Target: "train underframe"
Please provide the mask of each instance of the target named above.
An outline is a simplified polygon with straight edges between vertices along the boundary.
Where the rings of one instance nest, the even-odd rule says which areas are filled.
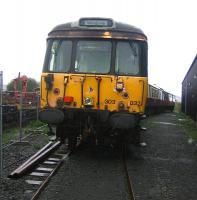
[[[77,109],[65,109],[61,110],[55,109],[46,109],[41,111],[40,116],[41,121],[47,122],[47,123],[56,127],[56,136],[63,142],[67,139],[68,141],[69,149],[73,149],[75,147],[77,140],[77,136],[82,136],[82,139],[87,142],[94,145],[107,145],[114,146],[118,145],[123,142],[136,144],[137,146],[140,142],[140,125],[139,127],[140,119],[140,115],[126,112],[111,112],[103,110]]]

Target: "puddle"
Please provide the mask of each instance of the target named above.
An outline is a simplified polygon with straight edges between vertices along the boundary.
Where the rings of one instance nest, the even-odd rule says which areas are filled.
[[[177,126],[177,124],[168,122],[152,122],[156,124],[171,125],[176,126]]]
[[[188,121],[185,119],[180,119],[182,118],[178,119],[178,121]]]
[[[153,160],[158,161],[162,161],[167,162],[178,163],[176,162],[180,163],[189,164],[193,162],[193,160],[186,158],[174,158],[176,159],[172,158],[165,158],[157,156],[157,157],[148,156],[144,156],[145,159]]]
[[[193,143],[193,139],[191,138],[188,139],[188,144],[192,144]]]

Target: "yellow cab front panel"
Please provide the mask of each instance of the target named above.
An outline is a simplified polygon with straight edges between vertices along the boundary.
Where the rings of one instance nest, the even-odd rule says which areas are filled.
[[[59,108],[64,109],[68,108],[79,109],[107,110],[111,112],[122,111],[127,111],[131,113],[136,113],[143,114],[144,112],[147,94],[147,86],[148,82],[147,77],[120,76],[110,75],[104,75],[82,74],[76,74],[56,73],[43,73],[41,77],[41,108]],[[49,74],[52,74],[53,78],[53,84],[51,89],[47,91],[47,87],[45,79]]]

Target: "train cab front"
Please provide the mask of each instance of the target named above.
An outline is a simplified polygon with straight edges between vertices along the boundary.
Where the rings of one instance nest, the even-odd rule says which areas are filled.
[[[57,134],[61,137],[68,137],[75,136],[79,134],[88,135],[92,135],[96,138],[104,138],[119,133],[123,134],[129,130],[135,129],[138,126],[140,117],[144,112],[147,95],[147,47],[146,36],[138,29],[132,26],[119,24],[110,19],[94,19],[90,18],[81,20],[77,23],[70,23],[58,26],[52,30],[49,34],[47,49],[43,71],[41,78],[41,108],[40,117],[41,121],[57,126]]]

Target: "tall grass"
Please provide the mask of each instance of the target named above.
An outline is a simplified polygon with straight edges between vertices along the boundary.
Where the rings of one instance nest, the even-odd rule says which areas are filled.
[[[193,120],[188,116],[181,112],[181,103],[175,103],[175,107],[174,112],[176,112],[179,119],[180,124],[185,128],[186,133],[188,136],[189,137],[196,141],[197,141],[197,122],[196,122]]]

